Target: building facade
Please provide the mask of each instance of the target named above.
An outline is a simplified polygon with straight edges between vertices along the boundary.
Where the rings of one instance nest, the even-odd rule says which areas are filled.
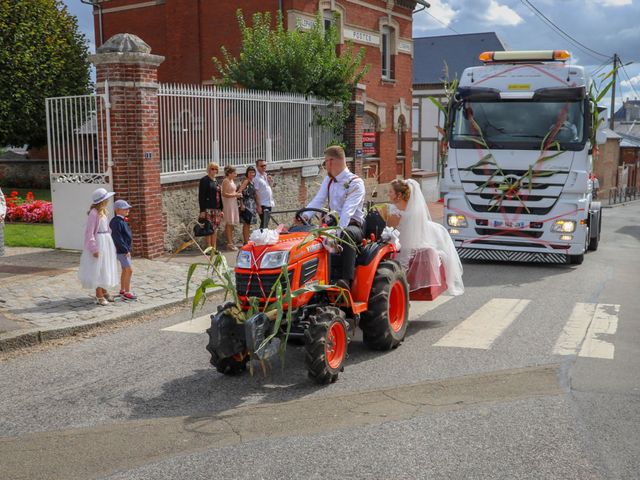
[[[352,156],[362,158],[362,176],[385,183],[398,176],[409,176],[411,172],[411,147],[410,120],[413,44],[412,39],[412,14],[418,2],[414,0],[239,0],[232,2],[217,2],[201,0],[103,0],[94,8],[96,44],[100,44],[100,31],[104,39],[121,32],[134,33],[148,43],[153,52],[166,58],[158,72],[158,81],[191,84],[212,84],[216,73],[212,58],[220,56],[223,45],[233,56],[239,53],[241,42],[236,12],[240,8],[248,23],[253,13],[269,11],[275,17],[281,10],[286,29],[309,29],[319,11],[325,22],[332,22],[337,17],[337,26],[341,41],[339,50],[344,49],[347,41],[365,49],[365,63],[369,65],[369,70],[354,97],[355,121],[350,124],[345,139]]]

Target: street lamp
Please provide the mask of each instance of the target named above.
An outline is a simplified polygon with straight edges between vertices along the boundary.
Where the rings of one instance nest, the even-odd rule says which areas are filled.
[[[98,11],[99,21],[99,39],[100,45],[96,46],[100,46],[104,43],[103,36],[103,24],[102,11],[101,0],[79,0],[84,4],[90,5],[94,7],[97,7]]]

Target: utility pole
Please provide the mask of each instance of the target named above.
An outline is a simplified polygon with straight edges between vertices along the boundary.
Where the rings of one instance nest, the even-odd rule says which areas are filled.
[[[609,127],[612,131],[614,128],[614,124],[615,102],[616,91],[617,71],[617,66],[619,58],[615,52],[613,58],[613,78],[611,102],[611,106],[609,122]]]

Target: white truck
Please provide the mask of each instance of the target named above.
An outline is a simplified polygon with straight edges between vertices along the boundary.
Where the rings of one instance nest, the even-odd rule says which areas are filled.
[[[448,162],[443,171],[444,221],[462,259],[581,264],[586,250],[597,250],[601,228],[601,205],[592,200],[591,105],[589,99],[590,79],[583,67],[569,64],[570,54],[566,51],[508,51],[504,52],[485,52],[479,57],[485,65],[465,68],[454,97],[448,130],[449,144]]]

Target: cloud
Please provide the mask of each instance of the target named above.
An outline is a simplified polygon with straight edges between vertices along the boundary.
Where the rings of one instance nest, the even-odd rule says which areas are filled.
[[[508,6],[499,4],[497,0],[491,0],[488,9],[485,14],[484,19],[488,22],[494,25],[515,26],[523,22],[522,18],[518,13]]]
[[[454,20],[458,12],[456,9],[455,9],[445,1],[441,0],[432,0],[429,2],[431,6],[427,11],[429,12],[419,13],[414,16],[414,32],[425,32],[429,30],[438,29],[449,27]]]
[[[632,5],[632,0],[599,0],[598,3],[605,7],[615,7],[628,5]]]
[[[640,86],[640,74],[637,75],[632,77],[631,76],[629,80],[623,80],[620,84],[624,87],[632,87]]]

